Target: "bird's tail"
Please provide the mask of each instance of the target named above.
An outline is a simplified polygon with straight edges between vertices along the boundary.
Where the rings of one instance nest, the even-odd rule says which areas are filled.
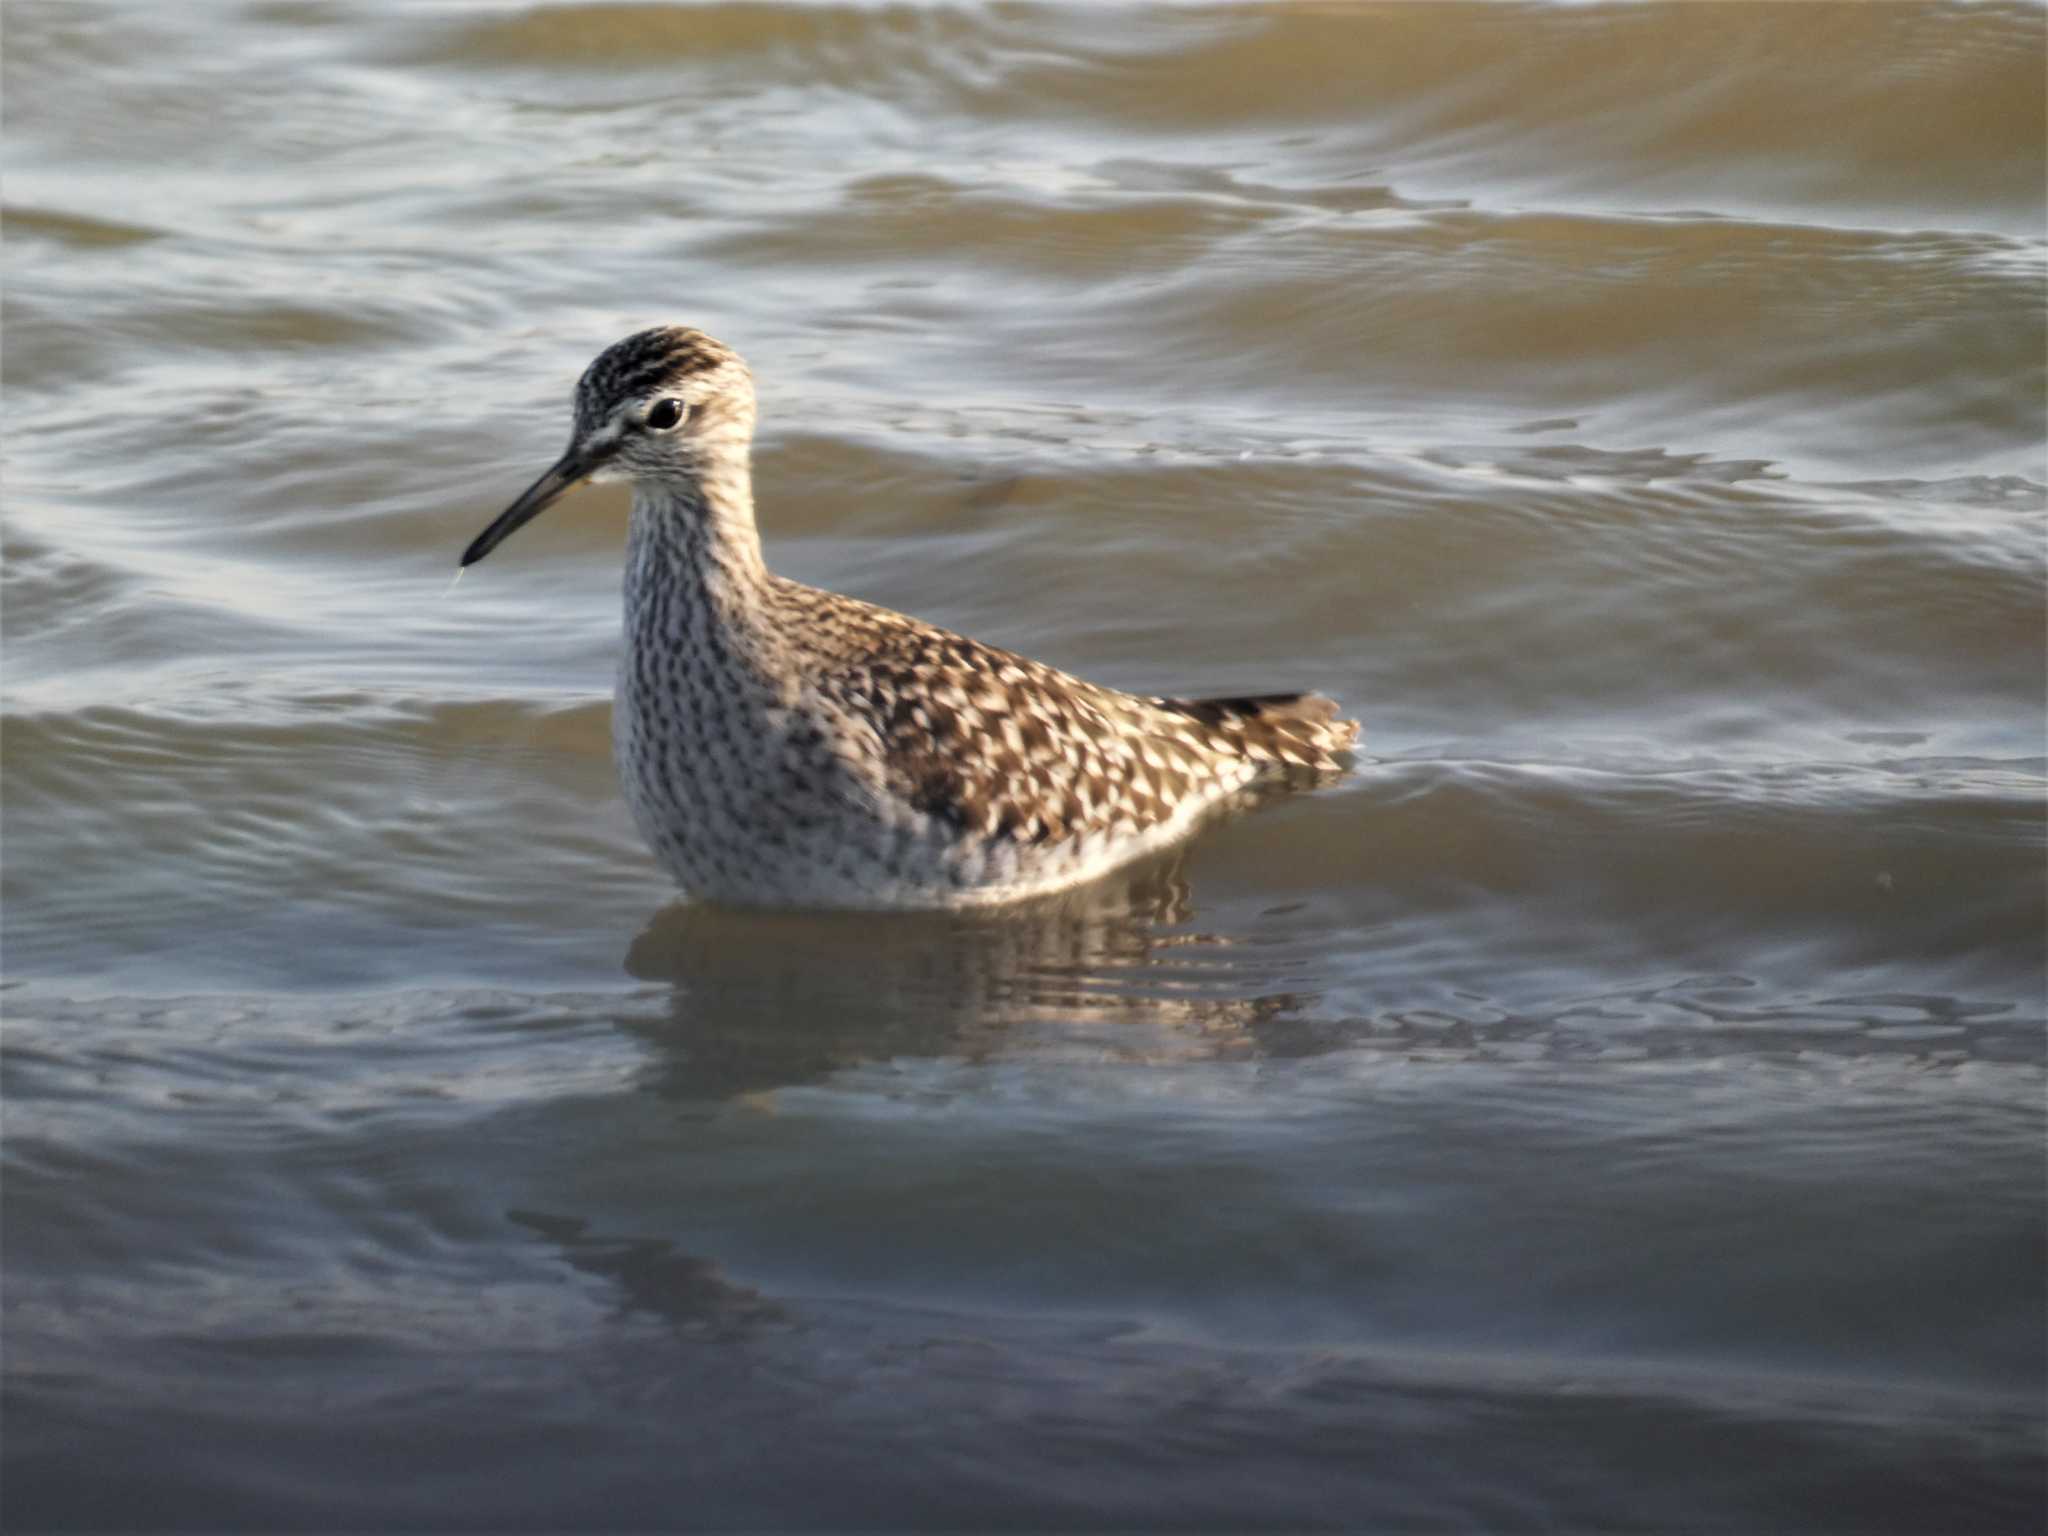
[[[1196,723],[1216,746],[1257,762],[1319,775],[1337,772],[1343,767],[1338,757],[1355,745],[1361,729],[1357,720],[1339,718],[1337,702],[1316,692],[1220,698],[1192,699],[1159,698],[1153,702]]]

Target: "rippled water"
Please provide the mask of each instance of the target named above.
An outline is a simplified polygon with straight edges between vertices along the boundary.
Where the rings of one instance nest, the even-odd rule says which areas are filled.
[[[1220,1526],[2018,1530],[2042,1517],[2044,1198],[2044,19],[2039,8],[1793,5],[960,7],[356,3],[183,7],[12,2],[5,51],[5,1513],[10,1527]],[[1136,690],[1325,689],[1363,714],[1367,755],[1338,789],[1279,802],[1071,899],[968,920],[729,915],[681,903],[642,853],[613,788],[607,734],[624,498],[587,492],[449,590],[454,555],[559,449],[573,375],[608,340],[657,320],[693,322],[740,347],[761,380],[763,527],[778,566]]]

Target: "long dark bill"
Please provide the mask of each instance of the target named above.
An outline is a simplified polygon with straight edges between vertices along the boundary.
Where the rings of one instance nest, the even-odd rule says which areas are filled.
[[[598,466],[594,461],[573,448],[534,483],[472,542],[460,558],[459,566],[466,567],[482,559],[513,533],[581,482]]]

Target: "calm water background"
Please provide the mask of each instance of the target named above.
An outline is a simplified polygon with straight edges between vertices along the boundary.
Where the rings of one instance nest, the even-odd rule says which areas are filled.
[[[9,1527],[1258,1526],[1993,1530],[2038,1523],[2043,1493],[2044,19],[2038,7],[1189,7],[12,3],[5,13],[5,1512]],[[681,904],[641,851],[614,791],[606,736],[624,497],[586,492],[448,591],[455,553],[560,448],[574,373],[625,330],[675,318],[737,344],[761,378],[763,526],[779,566],[1137,690],[1327,689],[1363,713],[1369,754],[1342,787],[1278,804],[1075,900],[977,921],[741,916]]]

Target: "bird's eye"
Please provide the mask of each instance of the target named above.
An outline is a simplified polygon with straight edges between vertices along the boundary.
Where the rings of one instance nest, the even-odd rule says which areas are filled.
[[[666,398],[659,401],[648,411],[645,422],[648,427],[655,430],[667,430],[679,425],[685,413],[683,403],[673,398]]]

